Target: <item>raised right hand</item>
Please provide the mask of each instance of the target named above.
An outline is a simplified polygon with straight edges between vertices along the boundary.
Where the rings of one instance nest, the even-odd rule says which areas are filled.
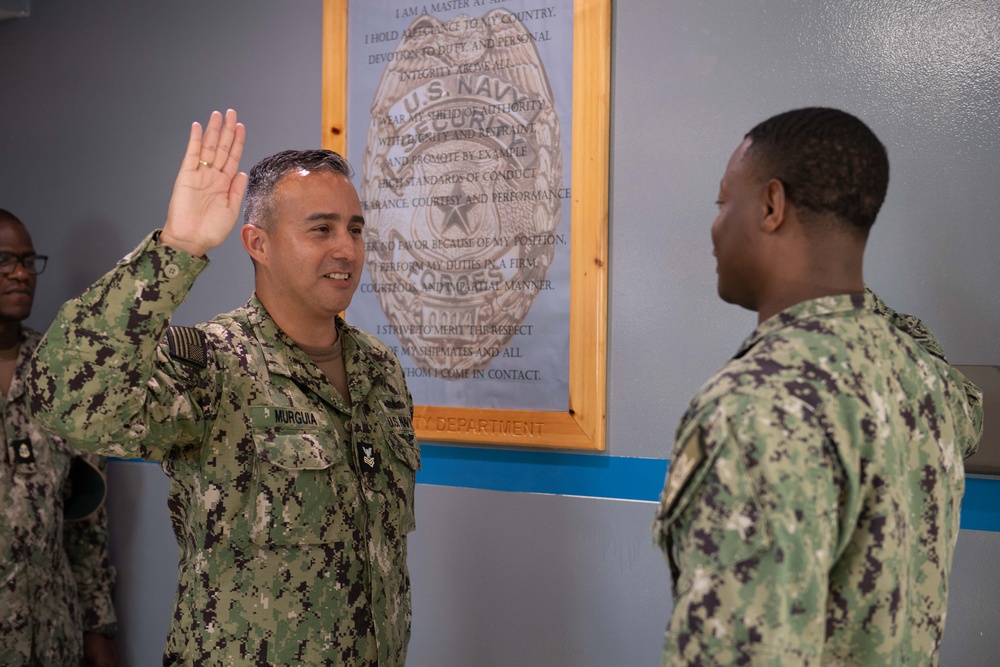
[[[174,187],[164,228],[159,237],[161,242],[199,257],[222,243],[235,225],[248,179],[247,174],[237,171],[245,140],[245,127],[237,121],[237,113],[230,108],[223,117],[217,110],[212,113],[203,137],[200,123],[193,123],[187,148]]]

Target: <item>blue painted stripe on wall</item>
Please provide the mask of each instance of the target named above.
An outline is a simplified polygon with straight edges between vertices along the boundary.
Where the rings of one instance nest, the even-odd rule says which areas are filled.
[[[583,496],[628,500],[657,501],[664,483],[668,461],[664,459],[631,458],[600,455],[531,452],[435,445],[421,445],[423,468],[416,481],[423,484],[515,492]],[[1000,532],[1000,479],[971,477],[966,479],[966,491],[962,506],[961,527],[965,529]]]
[[[1000,478],[971,477],[966,479],[966,490],[962,505],[961,528],[966,529],[1000,532]]]
[[[530,452],[430,445],[421,445],[422,470],[417,477],[417,483],[517,492],[586,496],[632,500],[657,500],[665,480],[667,461],[663,459],[630,458],[599,455]]]
[[[421,445],[422,469],[416,477],[419,484],[514,492],[580,496],[624,500],[657,501],[665,480],[668,463],[666,459],[633,458],[598,455],[501,450],[459,446]],[[961,529],[1000,532],[1000,478],[970,477],[966,481],[966,493],[962,501]]]

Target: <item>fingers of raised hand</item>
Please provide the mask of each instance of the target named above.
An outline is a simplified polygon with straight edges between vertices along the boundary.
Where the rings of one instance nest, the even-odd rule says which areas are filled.
[[[215,167],[215,161],[219,146],[223,117],[221,113],[213,110],[201,140],[198,152],[198,167]],[[235,123],[235,113],[231,109],[227,114],[227,122],[231,113]]]
[[[238,211],[248,184],[248,175],[243,172],[239,172],[233,179],[229,193],[229,207]]]
[[[201,143],[203,134],[201,125],[195,121],[191,126],[188,143],[182,163],[182,172],[186,170],[192,171],[198,168],[199,164]]]
[[[187,170],[197,171],[217,170],[232,178],[237,172],[245,141],[245,128],[242,123],[237,123],[237,113],[230,108],[224,116],[218,110],[212,113],[204,131],[198,123],[193,123],[183,166]]]
[[[241,157],[245,142],[245,126],[241,123],[236,123],[233,131],[229,150],[227,152],[225,161],[218,168],[232,178],[237,173]]]
[[[211,163],[213,168],[223,171],[228,162],[232,151],[236,147],[234,143],[237,130],[239,126],[237,122],[237,113],[230,108],[226,113],[220,129],[214,137],[217,142],[214,148],[213,158],[210,159],[206,157],[201,158]],[[239,148],[241,151],[242,145],[242,141]]]

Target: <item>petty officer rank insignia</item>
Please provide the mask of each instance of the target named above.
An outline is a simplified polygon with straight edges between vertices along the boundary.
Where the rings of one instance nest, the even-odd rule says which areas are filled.
[[[373,446],[366,446],[361,443],[358,443],[359,460],[361,461],[362,467],[365,471],[375,471],[375,459],[373,450]]]
[[[35,463],[35,458],[30,440],[24,439],[14,441],[12,444],[15,454],[17,464],[31,464]]]
[[[183,362],[203,368],[207,366],[205,333],[200,330],[192,327],[173,326],[168,329],[166,337],[170,356]]]

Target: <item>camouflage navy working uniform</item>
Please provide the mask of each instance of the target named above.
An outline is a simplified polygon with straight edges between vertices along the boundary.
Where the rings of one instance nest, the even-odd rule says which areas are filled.
[[[799,303],[765,320],[724,367],[698,391],[681,423],[653,531],[672,572],[674,608],[666,635],[663,665],[862,665],[867,667],[936,664],[945,621],[948,577],[957,536],[964,485],[963,458],[975,451],[982,426],[981,392],[945,362],[939,345],[917,319],[897,315],[871,294],[831,296]]]
[[[338,318],[352,407],[347,404],[308,356],[279,329],[255,296],[242,308],[194,328],[168,328],[168,320],[208,261],[158,243],[156,232],[85,293],[64,305],[36,355],[32,407],[39,419],[85,448],[112,455],[157,460],[171,479],[169,506],[180,551],[179,582],[164,663],[188,665],[403,665],[410,626],[410,589],[406,563],[406,535],[414,528],[413,493],[419,454],[412,427],[412,403],[397,359],[382,343]]]
[[[3,500],[0,538],[0,665],[13,666],[40,664],[48,666],[79,665],[83,655],[83,633],[114,634],[117,626],[111,597],[115,573],[108,560],[106,511],[102,508],[69,522],[63,516],[70,492],[69,471],[75,454],[63,440],[48,433],[30,420],[24,383],[30,356],[42,335],[22,326],[18,355],[8,394],[0,397],[3,421],[3,451],[0,455],[0,496]],[[103,459],[90,458],[95,465],[103,465]]]

